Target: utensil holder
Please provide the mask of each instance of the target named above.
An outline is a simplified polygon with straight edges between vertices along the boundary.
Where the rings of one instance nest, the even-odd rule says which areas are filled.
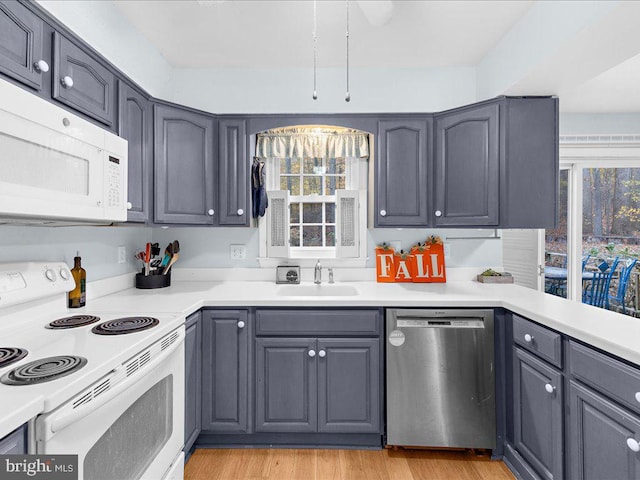
[[[136,288],[141,289],[152,289],[169,287],[171,284],[171,269],[166,275],[162,275],[161,273],[145,276],[144,273],[136,273],[135,284]]]

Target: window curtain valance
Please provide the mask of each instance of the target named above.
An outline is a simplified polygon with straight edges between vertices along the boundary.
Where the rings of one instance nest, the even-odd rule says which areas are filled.
[[[369,158],[369,139],[368,134],[357,130],[320,127],[290,127],[270,130],[257,134],[256,156],[262,158]]]

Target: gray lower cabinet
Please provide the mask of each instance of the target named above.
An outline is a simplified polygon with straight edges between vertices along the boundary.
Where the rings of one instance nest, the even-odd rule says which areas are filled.
[[[203,344],[202,353],[203,364],[202,379],[202,430],[211,433],[246,433],[250,432],[249,399],[249,375],[250,341],[251,329],[247,310],[204,310],[202,321]]]
[[[216,216],[215,193],[214,145],[217,132],[215,119],[211,116],[164,104],[155,104],[154,112],[154,222],[161,224],[177,224],[214,225]]]
[[[53,46],[53,60],[52,93],[54,99],[110,127],[115,121],[115,112],[117,107],[116,86],[116,76],[84,50],[67,38],[54,31]]]
[[[376,227],[396,227],[427,226],[429,221],[429,195],[431,180],[430,176],[431,156],[433,151],[432,140],[432,118],[427,116],[417,119],[391,119],[378,121],[377,152],[375,175],[375,191],[374,218]]]
[[[563,478],[563,416],[562,373],[517,347],[514,350],[513,381],[514,416],[513,420],[514,430],[513,447],[537,473],[542,479],[555,480]]]
[[[190,316],[186,321],[185,348],[185,402],[184,451],[188,453],[198,437],[201,430],[201,395],[202,373],[202,351],[201,314],[199,312]]]
[[[452,113],[444,113],[435,117],[435,139],[436,145],[434,187],[435,191],[434,222],[435,227],[456,226],[491,226],[499,224],[500,108],[500,101],[456,110]]]
[[[220,180],[219,189],[219,207],[218,224],[222,226],[248,226],[251,215],[251,211],[249,195],[249,165],[250,160],[247,155],[248,147],[247,142],[246,119],[239,119],[219,118],[219,145],[218,153],[219,176]]]
[[[0,72],[36,90],[41,90],[43,79],[43,73],[41,66],[48,70],[50,59],[49,55],[43,57],[43,30],[44,22],[30,10],[16,1],[0,1]],[[46,62],[46,66],[42,64],[37,62]]]
[[[640,454],[632,449],[640,440],[640,416],[632,413],[606,398],[572,380],[569,384],[569,422],[568,429],[569,441],[567,442],[569,454],[568,471],[568,478],[588,480],[617,479],[640,480]],[[635,442],[631,446],[627,442]]]
[[[128,210],[127,221],[132,222],[147,222],[151,211],[152,165],[153,160],[152,141],[152,106],[149,100],[137,90],[122,81],[119,81],[119,127],[118,132],[120,136],[128,141]]]

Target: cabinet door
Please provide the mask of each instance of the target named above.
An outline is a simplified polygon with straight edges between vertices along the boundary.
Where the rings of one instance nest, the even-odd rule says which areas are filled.
[[[27,8],[16,1],[1,1],[0,6],[0,72],[35,89],[40,90],[42,85],[42,73],[36,65],[38,61],[44,61],[48,63],[49,59],[43,57],[43,21]]]
[[[169,106],[155,105],[154,116],[154,193],[155,222],[171,224],[213,224],[215,217],[214,192],[214,168],[213,159],[215,131],[215,123],[212,117]]]
[[[120,80],[119,85],[119,135],[128,141],[128,208],[127,220],[133,222],[145,222],[149,220],[151,198],[152,148],[152,116],[151,103],[141,94]]]
[[[618,406],[612,402],[571,380],[569,387],[569,406],[570,412],[568,429],[569,471],[567,477],[573,479],[593,480],[610,479],[640,479],[640,454],[632,450],[630,446],[636,446],[640,440],[640,417]]]
[[[249,433],[248,409],[249,401],[248,395],[249,339],[248,313],[244,310],[217,310],[203,312],[203,388],[202,425],[204,430],[220,433]]]
[[[499,220],[499,107],[499,103],[465,109],[436,117],[435,204],[434,213],[436,226],[480,226],[497,225]]]
[[[251,214],[249,202],[249,183],[247,149],[246,120],[238,119],[219,119],[219,175],[220,179],[219,186],[219,216],[218,221],[220,225],[231,226],[239,225],[243,226],[248,225]]]
[[[256,432],[317,432],[317,384],[316,341],[312,338],[257,338],[256,343]]]
[[[185,426],[184,430],[185,436],[185,445],[184,450],[188,452],[199,435],[201,428],[201,335],[201,327],[200,314],[198,313],[187,319],[185,341]]]
[[[53,98],[64,104],[105,124],[111,126],[114,121],[116,78],[110,71],[80,48],[65,37],[54,31],[53,75],[52,80]]]
[[[563,444],[562,375],[550,366],[515,347],[514,354],[513,386],[514,390],[514,446],[535,471],[544,479],[557,480],[562,478],[563,470]]]
[[[380,431],[380,372],[379,339],[319,339],[318,344],[318,432],[359,433],[375,433]]]
[[[418,120],[386,120],[378,122],[378,152],[376,162],[375,227],[428,226],[428,194],[430,182],[429,174],[432,148],[431,143],[431,118]]]

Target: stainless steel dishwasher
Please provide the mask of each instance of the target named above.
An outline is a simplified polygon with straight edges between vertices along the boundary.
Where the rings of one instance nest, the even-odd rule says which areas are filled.
[[[387,424],[387,445],[494,449],[496,440],[494,349],[494,319],[492,310],[436,309],[386,309],[387,358],[386,363]]]

